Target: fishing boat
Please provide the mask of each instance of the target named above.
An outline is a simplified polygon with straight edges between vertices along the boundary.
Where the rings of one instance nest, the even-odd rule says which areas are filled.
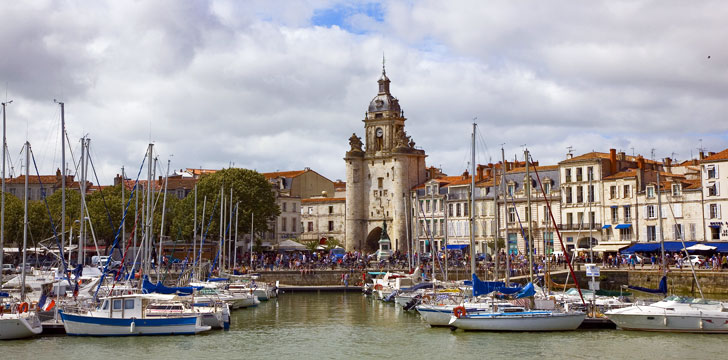
[[[606,313],[607,317],[623,330],[659,331],[666,332],[715,333],[728,333],[728,304],[723,302],[675,296],[669,296],[661,301],[648,305],[638,305],[612,310]]]
[[[211,330],[210,326],[201,325],[201,316],[197,314],[186,314],[159,316],[153,312],[148,312],[149,304],[178,301],[178,297],[174,295],[154,294],[133,294],[110,297],[103,299],[101,305],[94,309],[83,312],[60,311],[66,333],[73,336],[128,336],[151,335],[180,335],[185,334],[189,335]]]

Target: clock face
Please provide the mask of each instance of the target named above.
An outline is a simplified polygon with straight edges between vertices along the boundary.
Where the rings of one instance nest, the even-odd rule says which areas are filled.
[[[377,137],[381,137],[383,136],[383,132],[382,128],[377,128],[376,131],[376,135]]]

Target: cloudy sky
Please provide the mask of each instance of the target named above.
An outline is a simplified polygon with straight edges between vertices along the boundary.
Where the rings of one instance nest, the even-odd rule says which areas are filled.
[[[309,167],[334,180],[344,177],[344,156],[351,133],[362,134],[364,113],[376,90],[384,53],[392,91],[404,109],[408,134],[428,153],[428,163],[455,175],[468,167],[471,125],[475,117],[479,127],[477,159],[481,163],[498,160],[502,143],[509,159],[521,153],[525,144],[542,164],[561,161],[571,146],[575,154],[615,148],[629,153],[685,159],[695,156],[700,146],[712,152],[728,148],[728,7],[724,1],[390,1],[385,2],[313,1],[151,1],[1,1],[0,5],[0,81],[3,101],[12,100],[7,112],[9,150],[16,176],[20,171],[20,149],[28,138],[42,172],[54,171],[60,164],[60,108],[52,100],[65,101],[67,129],[74,154],[78,158],[79,140],[85,133],[91,138],[91,155],[102,183],[109,183],[123,165],[133,179],[151,139],[163,168],[169,158],[173,168],[219,168],[231,165],[263,171],[291,170]]]

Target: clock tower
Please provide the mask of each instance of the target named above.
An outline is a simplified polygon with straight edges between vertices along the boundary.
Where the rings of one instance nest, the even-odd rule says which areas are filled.
[[[351,148],[344,158],[346,165],[346,250],[358,250],[373,251],[378,250],[383,221],[387,223],[393,250],[407,251],[407,243],[411,236],[408,226],[411,206],[408,195],[411,188],[425,180],[425,151],[415,148],[415,143],[405,132],[405,118],[398,101],[390,92],[390,83],[383,64],[381,76],[378,80],[378,94],[370,101],[364,120],[364,142],[354,133],[350,139]]]

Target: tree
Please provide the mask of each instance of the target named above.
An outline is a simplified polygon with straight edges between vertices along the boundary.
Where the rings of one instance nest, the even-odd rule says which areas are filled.
[[[203,228],[207,239],[216,238],[219,233],[220,205],[221,189],[222,189],[225,205],[226,223],[229,218],[230,198],[230,190],[232,187],[233,205],[239,204],[238,228],[244,233],[251,227],[251,213],[254,218],[254,228],[257,235],[270,231],[269,222],[274,219],[281,213],[275,202],[275,197],[270,184],[262,174],[252,170],[236,168],[222,170],[212,174],[203,175],[197,185],[198,190],[198,204],[197,209],[198,229]],[[175,232],[181,232],[185,238],[189,237],[193,234],[194,212],[194,196],[191,192],[186,198],[176,203],[171,211],[173,219],[171,225]],[[202,219],[203,203],[206,195],[207,199],[205,207],[205,219]],[[229,231],[234,232],[235,224],[231,224]]]

